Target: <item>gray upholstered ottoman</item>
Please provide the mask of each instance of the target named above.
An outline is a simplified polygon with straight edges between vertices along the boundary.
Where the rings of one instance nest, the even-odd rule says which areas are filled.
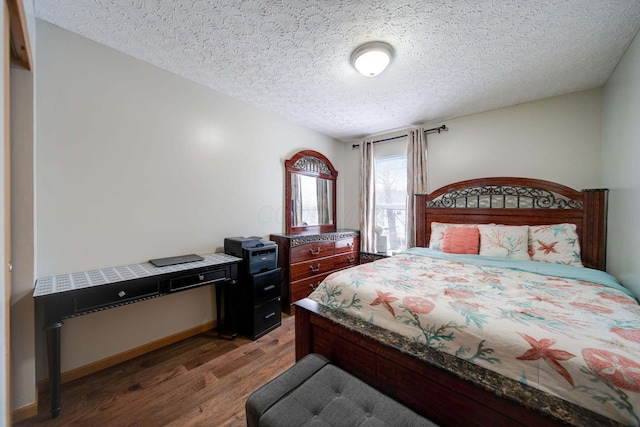
[[[424,418],[368,385],[332,364],[322,356],[310,353],[288,370],[253,393],[246,402],[247,425],[251,427],[338,426],[436,426],[432,422]]]

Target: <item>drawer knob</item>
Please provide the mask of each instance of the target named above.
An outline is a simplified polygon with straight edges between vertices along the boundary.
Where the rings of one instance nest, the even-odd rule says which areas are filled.
[[[206,277],[202,274],[199,274],[198,277],[200,281],[203,281],[205,278]]]
[[[122,297],[126,296],[126,295],[125,291],[122,290],[118,292],[118,296],[122,298]]]
[[[317,289],[321,282],[322,281],[317,281],[315,287],[312,283],[310,284],[309,285],[312,290],[313,291]]]
[[[314,267],[310,265],[309,268],[312,272],[318,272],[320,269],[320,264],[319,262],[315,268]]]
[[[314,248],[310,248],[309,250],[310,254],[315,255],[319,255],[321,250],[319,246],[315,252],[313,249]]]
[[[348,258],[349,263],[353,263],[355,261],[355,257],[350,257],[352,258]]]

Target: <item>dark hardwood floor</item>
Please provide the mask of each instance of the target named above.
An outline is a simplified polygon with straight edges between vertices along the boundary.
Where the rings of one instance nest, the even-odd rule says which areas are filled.
[[[295,317],[283,316],[282,326],[255,341],[240,337],[232,341],[227,338],[218,337],[215,331],[201,334],[63,385],[62,390],[62,414],[56,419],[50,419],[48,392],[40,393],[38,415],[14,426],[144,426],[246,426],[244,405],[249,394],[291,366],[295,361],[294,338]]]

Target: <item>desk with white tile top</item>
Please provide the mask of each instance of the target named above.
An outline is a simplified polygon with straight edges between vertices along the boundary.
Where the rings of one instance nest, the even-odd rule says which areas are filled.
[[[202,255],[203,260],[161,267],[156,267],[150,262],[46,277],[35,280],[34,298],[44,316],[44,327],[46,331],[52,418],[57,417],[61,412],[60,392],[61,386],[60,337],[64,319],[163,296],[180,291],[208,285],[231,285],[236,283],[238,275],[238,265],[243,259],[225,254],[219,253]],[[231,298],[233,293],[229,286],[223,286],[224,290],[216,286],[217,327],[227,326],[224,318],[233,305]],[[231,312],[232,320],[232,337],[236,336],[236,326]]]

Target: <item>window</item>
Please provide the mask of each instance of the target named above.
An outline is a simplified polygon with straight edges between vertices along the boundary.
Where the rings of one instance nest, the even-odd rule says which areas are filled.
[[[376,180],[375,184],[376,200],[376,225],[384,230],[382,234],[387,236],[387,251],[404,251],[406,244],[405,231],[406,213],[407,155],[396,156],[379,158],[375,160]]]

